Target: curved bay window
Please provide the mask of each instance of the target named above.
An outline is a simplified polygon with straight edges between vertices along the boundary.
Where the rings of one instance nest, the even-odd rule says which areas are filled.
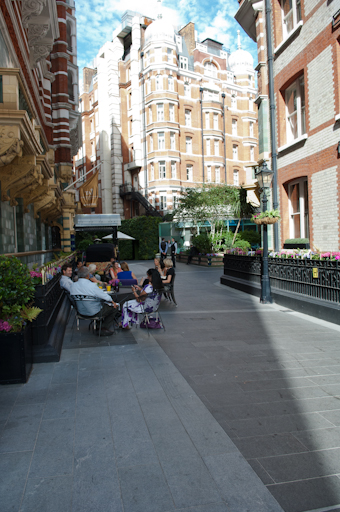
[[[288,185],[289,208],[289,213],[290,217],[289,222],[290,234],[290,238],[309,238],[309,225],[308,202],[308,185],[307,178],[299,178],[301,179],[295,180]]]
[[[211,62],[206,62],[204,65],[204,74],[207,76],[214,77],[212,78],[217,78],[217,68],[215,64]]]

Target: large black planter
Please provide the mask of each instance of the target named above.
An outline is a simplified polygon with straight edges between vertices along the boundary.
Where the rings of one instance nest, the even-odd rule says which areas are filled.
[[[31,324],[28,324],[22,332],[16,333],[0,333],[0,384],[7,384],[24,383],[28,380],[32,367],[33,354],[32,347],[32,335]]]
[[[34,301],[34,305],[42,309],[42,311],[37,318],[32,324],[33,337],[33,363],[50,362],[59,362],[65,330],[70,308],[70,302],[65,296],[65,292],[60,286],[60,280],[61,274],[58,274],[44,285],[40,285],[36,286]]]

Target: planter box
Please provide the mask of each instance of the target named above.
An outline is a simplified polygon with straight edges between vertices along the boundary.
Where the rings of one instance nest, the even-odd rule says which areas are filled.
[[[203,266],[209,266],[223,267],[223,256],[197,256],[193,257],[190,263],[191,264]],[[178,254],[176,260],[185,263],[187,263],[188,259],[188,255],[180,254]]]
[[[310,244],[308,243],[301,243],[297,244],[293,243],[286,243],[288,244],[284,244],[283,249],[310,249]]]
[[[0,384],[9,384],[24,383],[28,380],[32,367],[33,356],[32,347],[32,337],[31,324],[28,324],[22,332],[16,333],[0,333]]]
[[[33,304],[43,310],[32,324],[33,360],[34,363],[47,362],[59,362],[65,330],[70,308],[70,302],[65,296],[64,290],[60,288],[60,282],[61,274],[58,274],[44,285],[37,285]]]

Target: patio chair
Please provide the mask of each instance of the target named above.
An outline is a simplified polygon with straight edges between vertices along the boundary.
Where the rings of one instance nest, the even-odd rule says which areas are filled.
[[[150,335],[149,329],[150,319],[155,318],[165,330],[165,327],[160,314],[159,309],[163,290],[155,290],[147,295],[146,299],[141,303],[143,311],[139,315],[140,324],[144,321],[149,334]],[[154,300],[154,296],[155,292],[157,295],[157,301]],[[152,300],[150,299],[152,295]]]
[[[101,333],[101,328],[102,322],[104,318],[102,311],[102,306],[106,301],[97,297],[93,296],[79,295],[73,295],[70,297],[72,301],[73,299],[73,303],[75,310],[75,317],[77,321],[77,329],[79,332],[79,320],[90,320],[89,331],[92,325],[93,332],[97,329],[97,322],[99,322],[99,337]],[[84,303],[88,305],[96,303],[97,304],[101,304],[101,309],[94,315],[87,315],[79,312],[79,304]]]
[[[167,289],[163,292],[165,297],[166,298],[171,302],[173,302],[177,308],[177,304],[174,293],[174,284],[176,275],[175,277],[175,274],[172,278],[172,279],[170,284],[163,285],[167,287]]]

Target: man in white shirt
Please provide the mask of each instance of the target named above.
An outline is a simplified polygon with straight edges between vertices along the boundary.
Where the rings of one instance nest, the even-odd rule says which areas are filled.
[[[90,316],[95,316],[101,309],[105,318],[102,323],[101,334],[103,336],[113,335],[113,331],[109,329],[112,325],[115,318],[120,315],[119,311],[117,308],[118,304],[112,301],[110,295],[101,289],[94,283],[89,280],[89,271],[87,267],[83,267],[78,270],[78,281],[71,284],[71,295],[82,295],[96,297],[99,299],[103,299],[108,302],[102,304],[98,299],[98,302],[92,301],[78,301],[77,304],[78,313]]]
[[[60,280],[60,287],[64,289],[69,293],[70,293],[72,282],[71,278],[72,274],[72,265],[71,265],[67,263],[63,265],[61,269],[63,274]]]

